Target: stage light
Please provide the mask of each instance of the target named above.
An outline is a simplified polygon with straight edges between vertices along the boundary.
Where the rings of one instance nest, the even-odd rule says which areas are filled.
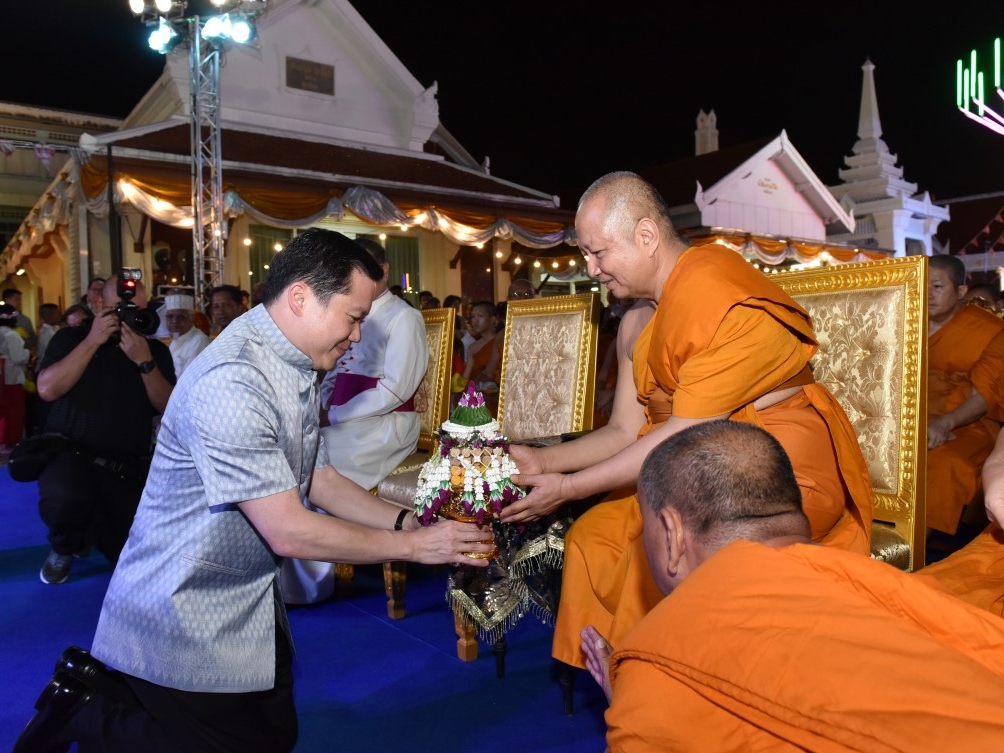
[[[228,13],[223,15],[211,17],[205,23],[202,29],[202,37],[209,39],[225,39],[231,37],[232,24]]]
[[[131,11],[134,15],[138,15],[142,14],[144,10],[146,5],[145,0],[129,0],[129,7]]]
[[[159,13],[166,14],[171,10],[173,4],[172,0],[154,0],[154,5]]]
[[[235,15],[232,24],[230,35],[234,42],[241,44],[246,44],[256,36],[256,32],[254,24],[250,17],[243,15]]]
[[[154,50],[162,54],[167,54],[177,43],[180,39],[175,29],[167,22],[160,17],[158,27],[149,35],[149,46]]]

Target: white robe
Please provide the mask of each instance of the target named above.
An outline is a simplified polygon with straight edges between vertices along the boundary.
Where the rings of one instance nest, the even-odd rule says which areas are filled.
[[[199,353],[209,345],[209,337],[194,325],[188,332],[179,336],[173,336],[169,345],[175,368],[176,379],[180,379],[183,372]]]

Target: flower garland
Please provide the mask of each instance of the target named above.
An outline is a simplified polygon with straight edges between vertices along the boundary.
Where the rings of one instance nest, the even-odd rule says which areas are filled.
[[[509,443],[502,436],[486,437],[475,429],[467,439],[459,440],[439,429],[436,433],[439,443],[438,453],[423,465],[419,475],[416,493],[416,513],[423,525],[429,525],[437,515],[443,504],[450,500],[454,486],[459,486],[461,474],[463,479],[460,500],[466,513],[475,516],[479,524],[484,522],[485,518],[500,513],[504,506],[523,497],[523,490],[511,482],[511,476],[519,471],[509,454]],[[487,464],[480,461],[486,457],[490,458]],[[477,459],[472,461],[465,454]],[[455,457],[459,464],[451,462]]]

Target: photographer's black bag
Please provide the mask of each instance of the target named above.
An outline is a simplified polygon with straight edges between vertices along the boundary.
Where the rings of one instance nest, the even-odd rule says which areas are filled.
[[[22,439],[11,451],[8,461],[8,471],[11,478],[16,481],[23,482],[31,482],[37,480],[48,463],[58,454],[74,444],[72,440],[60,434],[54,433],[44,433]]]

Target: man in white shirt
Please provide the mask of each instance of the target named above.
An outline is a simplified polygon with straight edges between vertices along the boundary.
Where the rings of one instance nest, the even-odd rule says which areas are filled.
[[[172,335],[169,346],[175,367],[176,376],[179,380],[184,370],[209,343],[209,337],[194,325],[194,297],[182,294],[173,294],[166,296],[163,308],[168,332]]]

